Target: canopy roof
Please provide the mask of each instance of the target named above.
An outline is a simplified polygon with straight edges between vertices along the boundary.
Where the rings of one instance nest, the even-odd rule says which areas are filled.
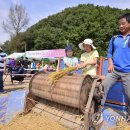
[[[17,59],[22,57],[23,56],[24,58],[25,54],[26,53],[17,53],[15,52],[7,56],[7,58],[11,58],[16,60]]]
[[[19,58],[23,57],[21,56],[26,57],[30,59],[39,59],[46,58],[50,59],[61,58],[66,56],[65,49],[55,49],[53,50],[43,50],[31,51],[27,51],[24,53],[25,52],[21,53],[17,53],[15,52],[7,56],[7,58],[14,58],[16,60]]]

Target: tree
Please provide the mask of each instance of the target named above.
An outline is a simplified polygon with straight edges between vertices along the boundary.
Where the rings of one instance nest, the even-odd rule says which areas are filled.
[[[25,9],[21,4],[19,5],[16,4],[16,5],[10,7],[9,14],[8,13],[8,18],[5,23],[3,20],[3,27],[6,32],[11,36],[11,38],[18,35],[20,31],[21,31],[27,27],[29,20],[29,18],[25,10]]]
[[[27,50],[33,50],[52,49],[65,48],[67,40],[73,45],[74,49],[74,55],[78,57],[80,57],[81,53],[84,53],[79,49],[78,44],[84,40],[84,39],[89,38],[93,39],[94,43],[94,44],[97,48],[98,51],[101,56],[106,56],[107,51],[108,49],[109,41],[112,36],[117,34],[118,30],[118,17],[122,14],[129,12],[130,12],[130,10],[124,10],[113,8],[100,6],[96,6],[89,4],[87,5],[80,5],[76,7],[70,8],[68,8],[63,11],[49,17],[41,20],[37,23],[29,28],[28,28],[26,32],[19,33],[17,36],[12,38],[9,44],[8,50],[11,52],[18,51],[18,52],[26,50],[25,49],[25,45],[27,46]]]
[[[0,45],[4,51],[8,54],[10,53],[10,50],[9,45],[10,41],[8,40],[3,43],[5,44]]]

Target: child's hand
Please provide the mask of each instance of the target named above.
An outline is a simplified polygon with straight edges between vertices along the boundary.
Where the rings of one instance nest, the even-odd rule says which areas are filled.
[[[77,70],[80,69],[80,66],[79,63],[76,67]]]
[[[87,63],[83,63],[82,65],[82,69],[83,68],[87,66]]]

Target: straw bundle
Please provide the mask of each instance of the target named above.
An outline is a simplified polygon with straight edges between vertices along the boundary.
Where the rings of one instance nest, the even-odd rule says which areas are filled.
[[[0,130],[68,130],[68,129],[62,126],[56,122],[54,122],[54,121],[43,114],[42,115],[34,113],[31,112],[31,113],[24,115],[19,115],[15,118],[8,124],[1,125],[0,123]]]
[[[48,77],[50,81],[51,84],[53,84],[59,79],[70,72],[74,71],[78,68],[74,67],[69,67],[63,70],[58,71],[51,73]]]

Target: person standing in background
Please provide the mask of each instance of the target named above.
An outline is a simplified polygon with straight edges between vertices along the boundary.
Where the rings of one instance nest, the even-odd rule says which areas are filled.
[[[36,70],[35,71],[36,67],[36,60],[34,58],[31,64],[31,69],[33,69],[31,72],[31,74],[35,74]]]
[[[23,67],[26,69],[28,69],[28,66],[30,63],[27,57],[26,56],[24,62]]]
[[[5,74],[6,70],[6,60],[7,54],[4,52],[3,51],[1,47],[0,48],[0,93],[6,93],[6,91],[4,89],[3,78],[3,74]]]
[[[11,69],[14,69],[16,65],[16,60],[15,62],[14,58],[11,58],[9,62],[9,67],[10,65]]]
[[[31,69],[36,69],[36,60],[34,58],[31,64]]]
[[[36,69],[41,69],[42,67],[41,61],[39,61],[36,65]]]
[[[20,59],[20,63],[23,67],[24,65],[24,59],[23,55]]]

